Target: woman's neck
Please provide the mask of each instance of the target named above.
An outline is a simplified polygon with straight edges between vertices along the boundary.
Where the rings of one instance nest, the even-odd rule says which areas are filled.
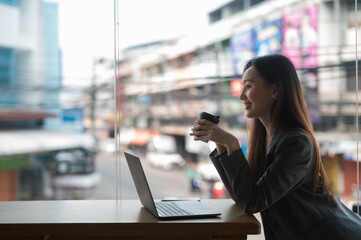
[[[271,139],[275,131],[275,129],[273,125],[270,120],[265,121],[264,119],[259,119],[265,128],[266,129],[267,139],[269,138]]]
[[[266,154],[268,154],[270,146],[271,141],[273,136],[275,132],[275,129],[272,124],[268,121],[262,121],[261,119],[261,121],[264,126],[266,130],[266,139],[265,148]]]

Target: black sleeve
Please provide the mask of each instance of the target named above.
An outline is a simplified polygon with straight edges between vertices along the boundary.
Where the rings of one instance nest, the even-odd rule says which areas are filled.
[[[305,176],[312,161],[313,151],[312,144],[307,136],[302,133],[289,133],[280,139],[274,152],[274,156],[273,160],[260,179],[256,182],[251,175],[248,163],[241,149],[228,156],[220,156],[220,161],[223,171],[220,171],[220,165],[217,169],[221,175],[225,176],[234,194],[235,201],[244,207],[246,213],[253,213],[261,211],[269,207],[295,188],[298,184]]]
[[[220,155],[217,155],[217,151],[216,149],[210,154],[210,158],[220,177],[222,181],[225,186],[227,192],[232,199],[237,203],[238,203],[232,188],[231,185],[228,180],[227,176],[223,167],[221,163],[220,162],[220,158],[227,156],[227,153],[225,152]]]

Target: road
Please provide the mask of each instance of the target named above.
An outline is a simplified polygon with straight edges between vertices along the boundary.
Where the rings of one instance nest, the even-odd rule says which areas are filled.
[[[198,197],[205,198],[207,193],[195,193],[190,191],[190,186],[188,177],[186,175],[185,169],[165,170],[155,168],[149,165],[145,158],[141,158],[143,167],[154,198],[159,199],[166,196],[187,197]],[[116,174],[116,156],[112,154],[99,153],[96,161],[97,165],[97,169],[101,175],[101,182],[93,191],[91,195],[88,194],[88,198],[93,199],[116,199],[116,181],[117,183]],[[121,199],[136,199],[138,198],[135,187],[128,168],[127,164],[123,155],[120,155],[120,182],[120,195]]]

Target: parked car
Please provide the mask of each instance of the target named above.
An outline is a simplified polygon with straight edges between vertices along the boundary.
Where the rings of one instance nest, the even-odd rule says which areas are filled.
[[[222,181],[221,180],[219,175],[217,171],[211,162],[209,160],[207,161],[198,163],[197,172],[200,177],[206,184],[202,184],[203,188],[208,188],[205,190],[209,191],[210,197],[215,199],[219,198],[223,198],[227,197],[227,195],[225,187]]]
[[[89,174],[95,172],[95,152],[86,149],[78,148],[80,149],[65,150],[57,152],[54,157],[56,164],[56,170],[55,175],[80,174]]]
[[[205,160],[207,161],[202,161],[198,163],[197,170],[198,174],[200,175],[203,180],[208,181],[213,181],[211,182],[219,181],[220,179],[220,177],[217,171],[213,165],[210,161],[211,160]]]
[[[53,183],[56,188],[73,189],[89,189],[94,187],[98,185],[101,178],[100,174],[96,171],[95,166],[95,152],[87,149],[79,148],[80,149],[63,150],[56,153],[54,157],[56,164],[55,172],[54,176]]]
[[[164,169],[168,169],[166,170],[177,168],[183,168],[185,165],[185,160],[177,151],[176,143],[174,137],[167,135],[156,135],[151,137],[147,145],[147,149],[146,158],[152,166],[158,167]]]
[[[212,199],[215,199],[225,198],[227,197],[227,193],[224,185],[222,181],[216,181],[212,183],[211,182],[210,195]]]

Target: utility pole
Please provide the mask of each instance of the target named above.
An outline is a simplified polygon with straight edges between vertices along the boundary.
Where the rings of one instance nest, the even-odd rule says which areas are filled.
[[[96,66],[98,62],[98,59],[93,59],[92,68],[91,88],[90,93],[90,97],[91,101],[90,106],[90,111],[91,129],[91,134],[95,140],[97,142],[95,121],[95,116],[96,106],[95,108],[96,100]]]
[[[216,68],[217,84],[216,82],[217,88],[217,97],[216,95],[217,101],[217,109],[218,113],[216,114],[220,114],[221,113],[222,105],[222,89],[223,81],[222,74],[220,57],[222,53],[222,44],[220,40],[217,40],[215,43],[215,52],[216,64]]]
[[[334,76],[338,78],[338,94],[337,113],[337,130],[341,132],[345,130],[342,107],[343,107],[343,89],[344,89],[342,80],[340,72],[341,70],[341,51],[340,30],[340,13],[341,9],[340,4],[340,0],[334,0],[334,14],[335,22],[334,20],[335,28],[335,32],[334,30],[335,36],[335,45],[337,49],[336,60],[336,64],[340,66],[334,68]]]

